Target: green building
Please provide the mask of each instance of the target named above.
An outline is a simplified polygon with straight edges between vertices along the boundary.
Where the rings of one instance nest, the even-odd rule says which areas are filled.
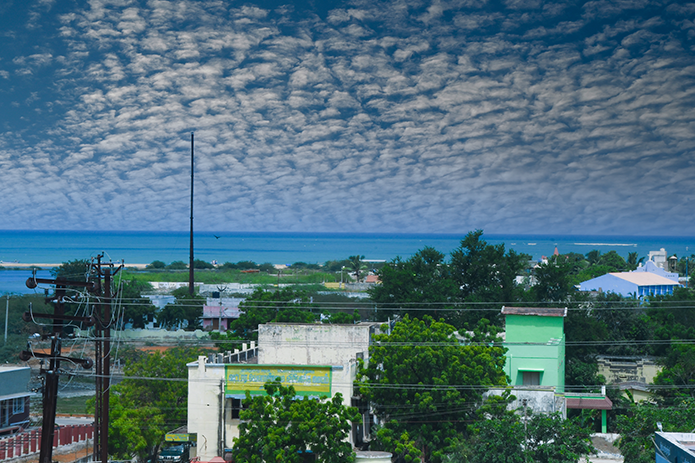
[[[565,392],[565,348],[564,319],[567,314],[567,308],[502,307],[502,313],[505,317],[505,346],[508,350],[505,366],[505,371],[509,378],[517,400],[512,407],[527,406],[536,413],[546,413],[559,412],[566,417],[566,408],[602,410],[601,429],[605,434],[607,427],[607,417],[606,412],[612,408],[612,402],[606,397],[605,388],[599,393]]]
[[[557,393],[564,393],[565,387],[565,349],[564,318],[567,313],[567,308],[547,308],[503,307],[501,312],[505,317],[505,345],[508,349],[505,370],[510,379],[510,385],[517,387],[524,386],[542,388],[551,388]]]

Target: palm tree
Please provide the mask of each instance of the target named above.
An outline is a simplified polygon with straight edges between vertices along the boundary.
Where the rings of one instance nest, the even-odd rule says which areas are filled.
[[[638,253],[636,252],[629,252],[628,255],[627,263],[628,265],[630,270],[633,270],[637,268],[639,262],[644,259],[641,259],[638,262]]]
[[[349,256],[348,259],[350,262],[350,267],[354,270],[356,279],[359,283],[360,279],[360,271],[362,267],[362,260],[366,256],[362,255],[357,255],[353,256]]]

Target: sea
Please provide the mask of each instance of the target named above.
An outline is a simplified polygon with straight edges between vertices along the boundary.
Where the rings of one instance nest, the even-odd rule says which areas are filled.
[[[354,255],[363,255],[366,261],[389,261],[397,257],[406,259],[428,245],[447,255],[459,247],[467,232],[456,234],[326,233],[298,233],[194,231],[194,258],[221,264],[227,262],[252,261],[257,263],[288,264],[299,262],[322,264],[330,260],[342,260]],[[51,265],[77,259],[87,259],[103,254],[102,261],[122,262],[126,264],[146,264],[156,260],[168,263],[175,261],[189,262],[190,232],[132,231],[72,231],[0,230],[0,267],[9,267],[17,263],[44,264],[38,272],[39,277],[49,278]],[[504,244],[506,248],[530,255],[535,260],[552,255],[556,247],[560,253],[576,252],[584,255],[595,249],[604,253],[614,250],[625,258],[631,252],[637,252],[639,257],[646,257],[650,252],[664,248],[668,255],[689,256],[695,252],[695,237],[661,236],[631,236],[549,235],[522,235],[484,234],[482,238],[490,244]],[[0,270],[0,294],[9,293],[25,294],[33,291],[25,287],[24,282],[32,273],[28,270],[7,270]]]

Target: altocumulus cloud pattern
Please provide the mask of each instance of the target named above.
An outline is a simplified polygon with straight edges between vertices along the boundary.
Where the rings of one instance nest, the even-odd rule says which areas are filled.
[[[196,138],[196,227],[210,230],[393,232],[463,232],[479,227],[490,233],[692,234],[695,179],[695,4],[678,1],[416,1],[298,1],[14,0],[0,5],[0,185],[2,229],[75,229],[186,230],[188,217],[189,141],[192,130]]]

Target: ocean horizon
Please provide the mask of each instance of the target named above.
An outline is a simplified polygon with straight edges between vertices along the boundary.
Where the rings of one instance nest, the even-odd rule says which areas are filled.
[[[232,262],[250,260],[258,263],[291,264],[295,262],[318,263],[346,258],[350,255],[364,255],[367,260],[390,260],[397,257],[408,258],[427,245],[447,254],[457,248],[467,232],[459,234],[335,233],[194,231],[194,257],[205,261]],[[112,260],[135,264],[144,264],[159,260],[169,263],[176,260],[189,261],[189,231],[94,231],[0,230],[0,262],[7,264],[15,262],[34,263],[61,263],[69,260],[89,258],[101,253]],[[630,252],[637,252],[640,257],[648,255],[649,251],[665,248],[668,254],[684,255],[695,249],[695,238],[682,236],[571,235],[520,235],[484,234],[482,238],[491,244],[504,244],[506,248],[529,254],[534,261],[553,253],[556,245],[560,253],[576,252],[584,255],[595,248],[603,253],[613,249],[624,257]]]
[[[206,261],[228,262],[253,261],[257,263],[290,264],[297,262],[322,264],[330,260],[341,260],[353,255],[364,255],[364,260],[389,261],[397,257],[406,259],[425,247],[430,246],[447,255],[457,248],[468,232],[457,234],[336,233],[194,231],[194,258]],[[164,232],[154,231],[90,231],[0,230],[0,266],[11,267],[13,263],[57,264],[76,259],[88,259],[103,253],[104,260],[132,264],[147,264],[157,260],[167,263],[189,260],[189,233],[185,231]],[[613,249],[625,258],[631,252],[637,252],[639,257],[647,257],[649,252],[664,248],[669,255],[688,256],[695,251],[694,237],[670,236],[543,235],[516,235],[484,234],[482,238],[490,244],[504,244],[506,248],[530,255],[533,260],[552,255],[556,246],[560,253],[576,252],[584,255],[595,249],[605,253]],[[0,292],[24,292],[23,282],[28,276],[28,270],[0,271]]]

